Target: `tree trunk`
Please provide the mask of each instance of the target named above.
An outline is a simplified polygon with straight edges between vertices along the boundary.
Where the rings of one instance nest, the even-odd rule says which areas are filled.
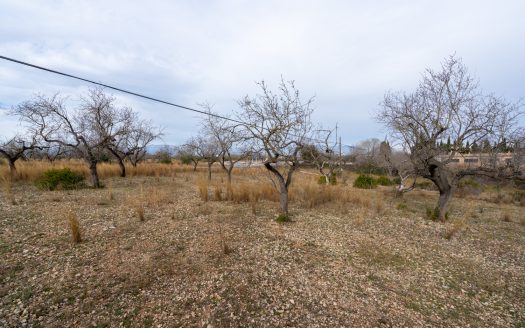
[[[9,159],[8,158],[8,162],[10,171],[11,178],[15,178],[16,176],[16,170],[15,161],[17,160]]]
[[[197,169],[198,162],[194,161],[193,164],[194,162],[193,168],[194,173]]]
[[[208,181],[211,181],[212,171],[211,166],[212,168],[213,163],[208,162]]]
[[[100,188],[100,184],[99,179],[97,168],[97,163],[96,161],[93,161],[89,162],[89,168],[91,179],[92,184],[93,188]]]
[[[120,170],[120,177],[126,177],[126,170],[125,166],[124,161],[123,159],[117,157],[118,162]]]
[[[280,184],[280,210],[281,214],[288,215],[288,189],[284,181],[280,181],[279,186]]]
[[[449,206],[449,202],[452,196],[453,191],[453,187],[446,172],[445,173],[440,165],[431,165],[429,170],[431,174],[430,178],[438,189],[440,194],[437,205],[436,210],[436,215],[438,220],[442,221],[446,220],[447,211]]]

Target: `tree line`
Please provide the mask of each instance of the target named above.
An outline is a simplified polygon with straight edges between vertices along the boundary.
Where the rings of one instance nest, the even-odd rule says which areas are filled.
[[[387,92],[374,117],[389,131],[386,140],[370,139],[353,148],[351,156],[356,160],[380,167],[393,176],[399,176],[399,193],[413,189],[417,177],[427,178],[435,184],[440,194],[436,208],[437,216],[444,221],[450,199],[459,181],[465,177],[481,175],[497,179],[522,179],[525,133],[519,119],[523,113],[521,102],[512,103],[501,97],[483,93],[477,80],[471,76],[459,57],[451,56],[444,60],[439,70],[426,69],[418,86],[413,92]],[[259,82],[260,93],[254,96],[247,95],[237,101],[237,110],[229,116],[216,115],[208,103],[200,104],[208,114],[201,120],[199,133],[177,148],[178,157],[184,162],[193,164],[195,171],[200,161],[204,161],[208,169],[208,179],[211,179],[213,163],[218,163],[227,175],[228,195],[231,195],[232,170],[243,160],[259,159],[271,178],[280,197],[279,208],[281,214],[288,216],[288,194],[295,172],[305,164],[314,165],[327,185],[350,158],[341,155],[341,149],[334,135],[334,129],[325,129],[312,121],[314,99],[302,97],[294,82],[282,80],[275,92],[263,81]],[[67,108],[65,98],[55,95],[50,97],[38,96],[13,108],[12,113],[19,116],[28,128],[26,137],[16,136],[0,145],[0,153],[6,157],[13,172],[15,161],[27,152],[46,150],[48,156],[57,156],[62,152],[72,152],[83,159],[89,167],[93,187],[100,187],[96,168],[102,154],[111,154],[120,165],[121,175],[125,176],[124,160],[129,160],[134,165],[145,156],[146,146],[153,140],[161,136],[162,132],[148,121],[142,120],[130,107],[118,107],[113,96],[108,95],[101,89],[94,89],[81,99],[75,109]],[[476,166],[460,167],[452,165],[454,156],[463,153],[481,153],[492,154]],[[501,163],[496,155],[501,152],[512,152],[512,159]],[[412,186],[407,185],[408,178],[413,178]]]

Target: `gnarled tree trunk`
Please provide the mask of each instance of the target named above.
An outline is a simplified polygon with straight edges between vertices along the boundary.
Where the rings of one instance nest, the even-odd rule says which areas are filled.
[[[16,168],[15,163],[16,159],[14,159],[8,158],[8,163],[10,171],[11,178],[15,178],[16,176]]]
[[[440,164],[432,164],[429,169],[430,173],[430,180],[435,184],[438,189],[440,194],[437,205],[436,209],[437,219],[441,221],[445,221],[447,213],[449,207],[449,203],[453,193],[454,189],[453,185],[450,181],[450,178],[443,168]]]
[[[93,160],[92,160],[88,162],[90,174],[91,181],[93,188],[100,188],[100,183],[97,168],[97,161]]]

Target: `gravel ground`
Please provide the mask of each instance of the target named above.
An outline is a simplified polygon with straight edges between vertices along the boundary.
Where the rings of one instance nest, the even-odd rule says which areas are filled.
[[[292,222],[281,224],[274,222],[276,203],[259,202],[255,216],[249,204],[200,200],[191,174],[173,177],[140,177],[106,180],[107,189],[43,192],[28,184],[18,185],[13,189],[17,205],[12,205],[4,194],[0,195],[0,327],[379,327],[525,327],[525,208],[466,199],[454,201],[451,222],[439,223],[424,218],[424,207],[436,200],[432,191],[408,196],[403,206],[383,192],[376,192],[383,205],[379,208],[353,204],[328,203],[310,210],[296,203],[291,206]],[[80,221],[83,242],[72,244],[67,219],[70,212],[75,213]],[[145,221],[140,221],[136,214],[137,204],[145,204]],[[502,213],[511,213],[511,220],[501,220]]]

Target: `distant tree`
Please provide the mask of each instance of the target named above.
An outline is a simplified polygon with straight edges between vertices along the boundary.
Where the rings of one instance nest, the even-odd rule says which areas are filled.
[[[265,155],[263,163],[266,169],[271,173],[272,181],[280,193],[280,211],[283,218],[288,218],[288,195],[289,187],[292,182],[293,174],[300,165],[300,151],[308,142],[312,129],[311,115],[313,111],[311,105],[313,101],[312,98],[304,102],[300,99],[299,92],[292,81],[288,82],[281,80],[278,94],[274,94],[263,81],[257,84],[261,87],[262,93],[254,97],[246,96],[239,101],[240,111],[238,115],[240,121],[246,122],[245,127],[248,133],[254,154],[261,152]]]
[[[153,141],[162,135],[161,130],[153,126],[150,121],[141,120],[138,116],[138,113],[134,112],[131,108],[123,108],[118,112],[113,112],[111,116],[107,115],[107,119],[123,124],[124,128],[121,134],[117,135],[107,143],[106,147],[117,160],[120,170],[120,177],[126,177],[126,170],[124,162],[127,158],[134,167],[146,156],[146,147]]]
[[[66,110],[66,98],[61,97],[57,94],[51,97],[39,96],[32,100],[23,103],[14,109],[14,113],[19,115],[28,125],[31,131],[40,136],[46,143],[63,146],[72,150],[85,160],[89,168],[92,184],[95,189],[100,187],[97,165],[106,146],[113,140],[127,131],[126,126],[120,121],[107,120],[106,117],[119,110],[115,108],[115,98],[104,93],[103,89],[91,89],[86,96],[80,98],[79,106],[72,110]]]
[[[210,104],[203,104],[202,106],[210,115],[205,116],[202,122],[202,130],[213,139],[218,148],[217,160],[227,175],[227,182],[228,198],[232,196],[231,184],[232,180],[232,172],[236,163],[250,156],[251,152],[248,146],[241,144],[246,138],[246,134],[243,126],[227,119],[227,117],[222,118],[212,112]]]
[[[192,138],[186,143],[184,147],[188,154],[192,154],[192,158],[206,161],[207,165],[207,173],[208,181],[211,181],[212,175],[212,168],[213,164],[217,162],[220,154],[220,147],[214,138],[214,137],[209,134],[209,132],[202,130],[198,136]],[[195,170],[197,165],[195,162]]]
[[[198,147],[197,142],[195,138],[191,138],[184,144],[178,147],[177,148],[176,153],[179,160],[184,164],[188,164],[193,163],[193,171],[196,171],[198,163],[201,159],[199,155]]]
[[[412,93],[387,93],[377,116],[378,121],[384,124],[396,139],[401,141],[410,156],[415,174],[429,179],[436,185],[440,194],[436,210],[439,219],[444,220],[452,194],[459,180],[466,176],[482,174],[497,177],[508,174],[518,174],[519,167],[498,167],[496,161],[475,167],[461,168],[449,165],[464,141],[480,142],[487,139],[498,140],[510,136],[516,129],[517,119],[520,114],[520,104],[513,104],[492,95],[483,95],[476,82],[468,73],[466,68],[458,58],[452,56],[444,62],[440,71],[427,69],[416,91]],[[441,151],[437,141],[445,137],[453,142],[450,155],[445,158],[440,158]]]
[[[24,154],[33,149],[40,148],[36,135],[28,136],[24,136],[17,135],[9,139],[6,139],[2,142],[0,142],[0,155],[6,158],[9,166],[11,176],[13,179],[16,175],[16,168],[15,164],[17,160],[24,157]]]
[[[324,180],[325,184],[335,183],[335,171],[341,164],[341,159],[336,149],[338,145],[337,140],[331,140],[331,136],[334,130],[327,130],[319,129],[314,132],[312,140],[313,144],[309,144],[304,146],[301,151],[301,158],[308,163],[314,164]]]

